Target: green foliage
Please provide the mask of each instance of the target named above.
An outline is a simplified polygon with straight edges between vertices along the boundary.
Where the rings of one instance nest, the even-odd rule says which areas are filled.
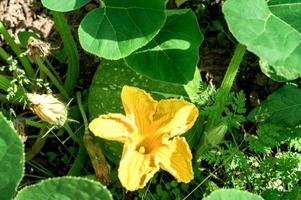
[[[243,190],[247,187],[256,193],[264,193],[266,198],[268,191],[277,191],[277,195],[271,195],[269,199],[281,199],[280,197],[296,196],[299,193],[294,192],[294,189],[300,179],[301,175],[300,167],[301,161],[301,155],[299,150],[301,145],[300,140],[301,132],[299,126],[290,126],[286,123],[281,123],[284,119],[275,123],[268,122],[269,117],[264,119],[259,123],[256,135],[248,134],[247,137],[242,137],[241,132],[238,125],[246,121],[243,114],[245,111],[245,99],[243,93],[240,93],[235,96],[231,95],[227,98],[225,110],[224,109],[225,121],[231,126],[230,131],[233,138],[226,136],[225,140],[220,147],[216,147],[208,151],[202,155],[202,159],[211,166],[215,166],[220,168],[216,173],[216,178],[222,187],[232,187]],[[271,107],[281,111],[281,109],[291,109],[289,105],[293,107],[297,107],[297,103],[289,99],[291,98],[298,102],[298,95],[299,89],[292,85],[288,85],[275,92],[258,107],[264,106],[269,110]],[[282,115],[290,115],[293,111],[289,110],[289,112],[283,112]],[[211,107],[208,107],[205,111],[211,113]],[[283,94],[289,90],[289,95]],[[272,98],[274,104],[270,103]],[[220,180],[218,177],[224,177]],[[279,113],[275,116],[279,117]]]
[[[0,114],[0,128],[1,126],[0,133],[0,178],[1,182],[0,187],[0,199],[7,200],[11,199],[16,191],[17,186],[21,180],[23,176],[24,166],[24,159],[23,144],[20,139],[16,131],[13,127],[12,123],[8,122],[5,118],[1,112]]]
[[[68,26],[68,24],[65,19],[63,13],[52,11],[53,18],[56,24],[56,28],[60,35],[62,39],[64,47],[65,53],[67,54],[68,60],[68,65],[65,82],[64,83],[64,88],[65,88],[67,92],[71,92],[74,88],[76,85],[79,74],[80,68],[79,57],[76,43],[75,42],[72,35],[71,30]]]
[[[88,199],[95,200],[112,200],[112,197],[109,191],[103,186],[99,182],[93,181],[89,179],[84,178],[66,177],[61,177],[57,178],[49,179],[39,182],[41,183],[36,184],[26,187],[19,192],[16,197],[16,200],[25,200],[34,199],[38,200],[51,199],[65,200],[70,199],[80,199],[84,200]]]
[[[42,0],[42,2],[43,6],[51,10],[61,12],[66,12],[74,10],[79,8],[90,2],[92,0]]]
[[[296,0],[292,1],[288,0],[284,0],[280,1],[276,0],[267,1],[263,0],[227,0],[223,7],[223,11],[230,30],[237,40],[241,43],[247,46],[248,50],[254,53],[262,59],[262,70],[266,75],[275,80],[281,81],[292,80],[301,76],[301,62],[300,58],[301,48],[300,22],[298,19],[300,16],[300,0]]]
[[[246,107],[245,109],[246,104],[246,100],[245,95],[243,91],[241,91],[237,93],[232,93],[231,92],[226,101],[224,111],[225,120],[228,127],[230,130],[233,126],[235,128],[239,128],[239,125],[246,121],[245,117]]]
[[[25,31],[21,31],[20,33],[19,31],[17,35],[21,45],[23,46],[21,47],[27,48],[29,38],[32,37],[39,39],[37,38],[39,38],[37,34],[33,32]]]
[[[82,21],[78,30],[80,43],[85,50],[100,57],[117,60],[126,57],[139,48],[143,46],[153,39],[163,25],[166,17],[165,10],[165,0],[154,0],[150,1],[130,0],[132,1],[116,0],[112,1],[108,0],[104,0],[105,7],[95,9],[88,13]]]
[[[217,92],[213,85],[202,82],[197,66],[199,58],[199,47],[204,38],[198,24],[210,24],[208,29],[217,33],[221,43],[231,46],[229,41],[224,41],[227,36],[232,39],[219,15],[214,21],[204,15],[207,7],[223,5],[214,0],[175,0],[171,1],[161,0],[144,1],[140,0],[102,0],[99,7],[89,12],[81,22],[78,31],[80,43],[85,50],[104,59],[95,74],[90,89],[88,103],[72,106],[75,113],[79,110],[82,115],[86,130],[80,125],[73,125],[66,131],[74,137],[75,132],[80,139],[87,129],[88,121],[85,115],[85,106],[89,109],[90,120],[101,114],[112,113],[124,113],[120,96],[122,86],[127,85],[138,87],[147,91],[157,100],[169,98],[181,98],[196,104],[200,110],[200,114],[193,128],[185,135],[193,154],[194,179],[189,184],[179,183],[163,171],[154,176],[147,187],[135,192],[126,192],[118,181],[116,166],[120,159],[122,144],[96,139],[95,147],[101,146],[100,153],[91,159],[98,160],[103,157],[101,149],[112,164],[112,183],[109,187],[116,199],[200,199],[218,188],[232,188],[249,191],[261,195],[266,199],[297,199],[301,197],[299,184],[301,179],[301,128],[300,89],[293,85],[287,85],[272,94],[248,115],[252,123],[246,123],[246,99],[243,92],[235,93],[230,92],[246,48],[260,57],[261,70],[273,79],[280,81],[294,79],[301,76],[300,69],[301,40],[300,31],[300,0],[230,0],[224,1],[223,11],[230,30],[239,42],[221,85]],[[64,44],[64,50],[57,57],[64,64],[68,64],[66,76],[57,72],[50,61],[40,58],[38,80],[36,72],[37,66],[32,67],[26,56],[18,47],[0,21],[0,32],[20,60],[25,70],[21,69],[17,61],[6,52],[5,48],[0,48],[0,56],[9,64],[0,68],[7,75],[0,75],[1,100],[11,100],[28,92],[50,92],[53,83],[66,98],[72,97],[79,73],[79,57],[76,44],[62,12],[70,11],[82,7],[91,0],[42,0],[43,5],[52,10],[52,15]],[[16,200],[39,199],[112,199],[108,190],[99,183],[84,178],[62,177],[61,178],[47,179],[37,184],[25,187],[18,193]],[[12,199],[23,173],[24,158],[22,144],[15,132],[1,114],[0,126],[4,127],[0,133],[0,181],[0,199]],[[69,141],[63,130],[60,129],[45,137],[58,139],[63,145],[39,154],[52,165],[65,169],[70,169],[69,174],[84,175],[92,172],[91,163],[85,163],[85,148]],[[214,191],[206,200],[223,199],[263,199],[256,195],[232,189]],[[33,126],[33,132],[41,128],[38,135],[29,134],[28,139],[38,137],[32,148],[42,140],[40,136],[45,135],[47,125],[38,121],[26,112],[19,114],[19,106],[15,112],[25,118],[26,133],[32,130],[27,125]],[[56,177],[56,173],[37,160],[33,159],[26,163],[44,176]],[[28,38],[35,33],[22,32],[18,34],[22,47],[27,47]],[[93,165],[97,178],[103,179],[97,172],[102,171]],[[175,5],[192,9],[172,9]],[[43,146],[44,142],[38,146],[38,153]],[[44,70],[49,68],[49,73]],[[72,128],[78,128],[76,132]]]
[[[199,46],[203,39],[203,36],[199,29],[199,27],[194,13],[190,10],[184,9],[186,10],[167,10],[167,18],[165,24],[156,37],[145,46],[139,49],[126,58],[126,61],[129,66],[137,72],[143,75],[159,80],[175,83],[179,83],[184,84],[192,80],[199,57]]]
[[[293,189],[292,191],[288,192],[281,192],[277,190],[273,189],[269,189],[262,194],[263,198],[266,200],[299,200],[301,197],[301,187],[296,185]]]
[[[196,75],[193,81],[184,86],[175,84],[156,81],[145,77],[136,73],[126,66],[122,60],[118,61],[108,61],[104,60],[94,76],[93,81],[90,87],[89,98],[89,108],[90,118],[92,119],[101,114],[112,113],[124,113],[120,96],[121,90],[124,85],[128,85],[138,87],[144,89],[152,94],[154,98],[158,100],[164,98],[183,98],[187,100],[191,97],[197,96],[198,89],[196,86],[199,81],[200,83],[200,76]],[[103,142],[104,146],[105,155],[107,155],[110,160],[116,163],[119,161],[119,156],[121,153],[121,145],[118,143],[105,141],[107,142]]]
[[[292,85],[287,85],[272,93],[266,100],[261,103],[259,107],[255,109],[249,114],[248,119],[252,121],[265,122],[278,124],[289,127],[293,127],[299,125],[301,121],[301,89],[296,86]]]
[[[249,147],[254,151],[260,153],[270,153],[273,147],[278,147],[282,144],[285,144],[291,141],[295,141],[291,145],[293,147],[298,149],[300,144],[298,138],[300,138],[301,129],[299,128],[290,128],[284,127],[278,124],[264,123],[260,123],[257,130],[257,136],[251,135],[246,138],[249,143]]]
[[[213,192],[206,198],[203,200],[263,200],[263,198],[259,196],[248,192],[236,190],[234,189],[220,189]]]
[[[245,105],[245,101],[246,101],[244,93],[242,91],[236,94],[232,93],[224,97],[225,101],[225,107],[222,108],[221,118],[219,119],[219,123],[209,130],[204,132],[203,137],[204,142],[200,143],[204,146],[208,145],[211,147],[218,145],[223,140],[226,133],[228,132],[232,132],[233,129],[239,129],[240,124],[246,121],[245,120],[244,113],[246,112]],[[208,104],[207,106],[203,107],[203,117],[208,117],[211,113],[216,111],[216,107],[220,104]],[[216,96],[214,96],[214,93],[211,93],[207,101],[209,103],[211,98],[216,101]],[[209,92],[211,90],[209,86]]]

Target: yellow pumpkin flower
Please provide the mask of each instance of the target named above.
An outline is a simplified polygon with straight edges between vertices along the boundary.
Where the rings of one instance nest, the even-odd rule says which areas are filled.
[[[189,183],[193,178],[192,161],[192,155],[189,146],[184,137],[179,136],[184,133],[192,127],[198,115],[198,110],[195,105],[186,101],[178,99],[169,99],[157,101],[153,99],[150,95],[143,90],[135,87],[124,86],[121,93],[121,98],[126,115],[109,113],[111,114],[101,115],[92,121],[89,125],[90,130],[97,136],[105,139],[117,141],[124,143],[123,151],[118,172],[118,176],[122,184],[127,190],[132,191],[143,188],[146,184],[160,168],[168,172],[176,178],[180,182]]]

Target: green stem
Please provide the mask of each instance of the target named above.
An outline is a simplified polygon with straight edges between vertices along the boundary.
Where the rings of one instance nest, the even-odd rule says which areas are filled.
[[[9,35],[8,31],[7,31],[4,26],[0,21],[0,33],[2,33],[5,40],[11,48],[16,54],[18,58],[24,67],[25,70],[28,76],[28,77],[33,79],[35,76],[35,74],[33,68],[30,63],[27,57],[23,55],[22,56],[22,52],[15,42],[13,38]]]
[[[5,76],[0,74],[0,89],[5,90],[7,90],[11,85],[10,80]]]
[[[61,80],[60,76],[51,63],[46,57],[45,59],[46,63],[48,67],[52,72],[55,76],[61,85],[63,84],[62,80]]]
[[[40,122],[33,121],[29,119],[25,119],[25,121],[26,125],[33,126],[31,127],[42,128],[40,129],[45,128],[47,127],[47,124],[43,123],[38,123]]]
[[[47,127],[46,129],[45,127],[41,129],[39,133],[38,137],[35,142],[31,147],[26,153],[26,161],[28,161],[35,157],[41,150],[44,146],[46,142],[47,138],[48,137],[43,137],[47,131]]]
[[[201,157],[208,149],[212,147],[211,143],[212,144],[217,144],[221,139],[224,135],[227,130],[227,125],[221,124],[222,115],[226,102],[226,98],[229,94],[240,65],[246,50],[246,47],[240,44],[238,44],[236,48],[222,83],[217,93],[214,105],[213,106],[213,111],[209,114],[208,118],[208,122],[203,133],[198,147],[195,154],[196,154],[195,159],[198,161]],[[214,141],[208,141],[210,140],[216,140]]]
[[[74,40],[70,29],[64,17],[64,14],[59,12],[52,11],[53,18],[55,22],[56,26],[57,29],[63,41],[65,51],[66,51],[68,58],[68,67],[65,81],[64,85],[67,91],[70,92],[73,90],[76,85],[77,80],[79,73],[80,66],[79,65],[79,57],[75,41]]]
[[[4,60],[9,64],[10,64],[9,59],[11,56],[11,55],[6,52],[1,46],[0,48],[0,57]]]
[[[111,182],[110,177],[110,168],[108,162],[107,162],[103,153],[100,147],[101,146],[96,145],[95,143],[94,136],[91,135],[88,128],[88,121],[83,105],[82,106],[81,93],[77,91],[76,96],[77,100],[79,109],[81,113],[84,122],[85,130],[83,140],[84,141],[84,145],[92,163],[93,169],[94,167],[95,174],[99,181],[104,184],[107,185]]]
[[[218,124],[222,116],[221,117],[226,101],[225,103],[226,98],[229,94],[240,65],[246,50],[245,46],[241,44],[238,44],[236,48],[226,73],[220,88],[219,89],[216,96],[215,105],[214,103],[215,110],[209,114],[208,118],[208,122],[206,126],[207,131],[211,129]]]
[[[87,152],[84,146],[85,145],[80,145],[79,148],[79,150],[76,158],[73,164],[72,165],[72,166],[68,172],[68,175],[71,176],[77,176],[81,175],[81,171],[83,167],[86,160],[87,154]]]
[[[42,60],[39,56],[35,56],[34,59],[36,63],[37,63],[40,68],[40,70],[46,74],[57,88],[60,92],[65,98],[65,99],[69,100],[70,98],[70,97],[65,89],[60,83],[57,79],[52,73],[44,64]]]
[[[83,163],[84,165],[87,156],[87,152],[85,147],[82,143],[79,147],[79,150],[76,158],[73,164],[68,173],[68,175],[75,176],[81,175],[80,174],[81,170],[83,167]],[[88,122],[84,109],[82,105],[81,97],[81,93],[79,92],[76,93],[76,98],[77,100],[79,109],[83,119],[85,128],[84,133],[85,135],[88,128]]]
[[[76,93],[76,98],[78,103],[78,107],[82,116],[84,123],[85,129],[85,133],[88,129],[88,121],[83,105],[82,106],[81,93],[79,92]]]
[[[80,145],[82,145],[82,141],[79,139],[80,138],[76,136],[71,128],[68,124],[67,121],[64,126],[65,129],[69,135],[74,141]]]

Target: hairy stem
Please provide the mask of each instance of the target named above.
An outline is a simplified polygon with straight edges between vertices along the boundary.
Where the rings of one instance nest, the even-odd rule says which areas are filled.
[[[246,50],[246,48],[244,45],[238,44],[236,48],[233,56],[229,65],[221,86],[218,91],[216,97],[215,102],[213,106],[213,111],[209,114],[208,118],[208,122],[205,128],[205,130],[200,140],[199,146],[196,150],[196,155],[194,159],[199,160],[203,153],[207,151],[213,144],[217,145],[220,142],[227,130],[227,125],[222,122],[221,123],[222,115],[226,102],[226,98],[229,94],[240,65]]]
[[[245,45],[238,44],[236,48],[233,56],[227,70],[220,88],[218,90],[214,106],[215,110],[211,112],[208,118],[208,123],[206,126],[206,130],[210,130],[211,129],[218,124],[222,116],[221,117],[226,101],[225,103],[226,98],[230,92],[232,86],[236,75],[238,71],[241,62],[245,53],[246,49]]]

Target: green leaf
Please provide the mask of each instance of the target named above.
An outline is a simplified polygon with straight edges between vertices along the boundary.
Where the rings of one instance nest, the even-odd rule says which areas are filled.
[[[263,198],[255,194],[250,193],[245,191],[242,191],[234,189],[218,189],[213,192],[207,197],[203,200],[264,200]]]
[[[21,47],[27,48],[28,44],[28,41],[30,37],[35,37],[33,38],[39,39],[38,35],[36,33],[27,31],[19,31],[17,35],[21,45],[23,46]]]
[[[256,108],[249,113],[248,119],[252,121],[267,122],[278,124],[290,127],[294,127],[301,124],[301,89],[295,86],[291,85],[287,85],[274,92],[270,95]]]
[[[66,12],[70,11],[75,10],[85,5],[91,1],[92,0],[42,0],[42,2],[43,6],[51,10],[61,12]]]
[[[193,12],[190,10],[184,9],[186,10],[168,10],[166,22],[164,26],[156,37],[150,42],[147,45],[136,51],[125,59],[128,65],[137,72],[151,78],[163,81],[175,83],[184,84],[193,79],[194,72],[199,58],[199,47],[203,39],[203,36],[201,32],[196,18]]]
[[[47,179],[36,184],[26,187],[19,192],[16,197],[16,200],[43,200],[47,199],[52,200],[77,200],[75,199],[82,200],[112,200],[112,196],[105,186],[102,185],[98,182],[89,179],[76,177],[58,177],[60,178]]]
[[[123,61],[110,61],[104,60],[102,64],[98,69],[94,76],[90,89],[88,103],[88,107],[91,120],[101,114],[114,113],[125,113],[122,105],[120,96],[122,87],[125,85],[135,86],[145,90],[150,93],[157,100],[165,98],[182,98],[189,100],[190,97],[194,99],[197,95],[198,87],[195,85],[200,82],[200,76],[197,70],[194,80],[184,86],[152,80],[136,73],[126,66]],[[102,140],[101,144],[105,155],[112,162],[117,163],[121,154],[122,146],[120,143]]]
[[[105,7],[95,9],[86,15],[80,24],[78,32],[81,45],[85,50],[100,57],[116,60],[127,56],[153,39],[163,25],[166,17],[165,10],[165,0],[154,0],[150,1],[132,0],[128,1],[122,0],[104,0]]]
[[[16,131],[12,126],[12,123],[8,122],[5,118],[1,112],[0,115],[0,128],[1,126],[0,133],[0,200],[8,200],[12,198],[16,191],[16,189],[23,176],[24,170],[24,149],[23,144],[20,139]]]
[[[274,80],[281,81],[292,80],[301,76],[301,61],[300,57],[301,51],[301,0],[272,0],[268,1],[264,0],[227,0],[223,7],[223,11],[230,30],[239,42],[247,46],[248,50],[254,53],[261,58],[263,64],[261,67],[264,73]]]

